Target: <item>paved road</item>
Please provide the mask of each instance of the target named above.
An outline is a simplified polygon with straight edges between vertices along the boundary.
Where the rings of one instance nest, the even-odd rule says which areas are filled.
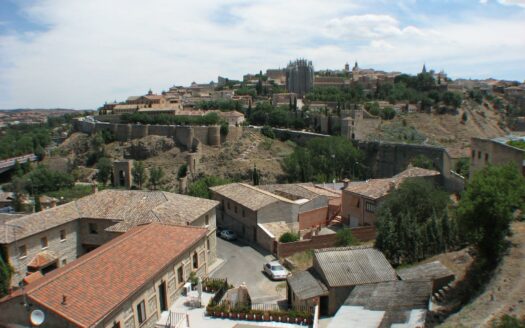
[[[219,278],[227,278],[234,286],[238,286],[244,282],[246,283],[253,302],[273,302],[286,297],[286,292],[285,283],[272,281],[263,273],[263,265],[274,257],[270,254],[264,254],[256,250],[250,246],[239,241],[230,242],[219,238],[217,240],[217,251],[218,257],[224,260],[223,265],[216,271],[212,275],[212,277]],[[277,288],[280,284],[283,288]]]

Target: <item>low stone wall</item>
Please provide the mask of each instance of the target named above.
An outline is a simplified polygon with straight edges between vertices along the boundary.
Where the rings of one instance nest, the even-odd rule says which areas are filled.
[[[297,242],[285,243],[276,242],[275,253],[278,258],[282,258],[290,256],[296,253],[308,250],[319,249],[323,248],[334,247],[337,239],[336,234],[330,234],[328,235],[323,235],[313,236],[309,239],[305,239]],[[375,239],[376,235],[376,228],[373,226],[368,226],[364,227],[360,227],[352,228],[352,235],[361,242],[366,242]]]

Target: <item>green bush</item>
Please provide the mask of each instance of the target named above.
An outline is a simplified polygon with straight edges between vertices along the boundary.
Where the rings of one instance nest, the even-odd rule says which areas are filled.
[[[341,247],[357,245],[359,244],[359,241],[354,237],[350,228],[344,228],[337,231],[336,236],[336,246]]]
[[[275,134],[273,130],[270,126],[265,126],[261,129],[261,133],[265,136],[272,139],[275,139]]]
[[[279,241],[279,242],[283,243],[287,243],[294,242],[299,240],[299,236],[298,233],[291,232],[287,232],[280,236]]]

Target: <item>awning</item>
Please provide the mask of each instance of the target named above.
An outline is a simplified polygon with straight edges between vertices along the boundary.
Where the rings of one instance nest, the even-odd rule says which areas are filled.
[[[43,251],[39,253],[29,262],[28,267],[30,269],[38,270],[51,264],[57,261],[59,259],[58,258],[53,252],[49,251]]]

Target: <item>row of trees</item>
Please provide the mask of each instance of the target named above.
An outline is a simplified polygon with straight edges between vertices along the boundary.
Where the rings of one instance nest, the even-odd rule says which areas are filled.
[[[284,160],[283,166],[288,178],[290,182],[298,181],[303,182],[308,182],[312,181],[323,182],[330,181],[334,179],[340,180],[344,178],[359,176],[362,174],[362,162],[364,155],[349,141],[342,137],[331,136],[333,137],[317,138],[311,140],[303,147],[296,147],[291,155]]]
[[[219,99],[217,100],[201,101],[196,104],[196,107],[205,110],[212,110],[231,111],[235,110],[238,111],[242,111],[243,105],[242,107],[242,102],[228,99]]]
[[[41,158],[43,157],[45,147],[51,143],[51,130],[44,126],[37,126],[21,125],[7,128],[4,135],[0,139],[0,159],[4,159],[32,153],[34,153]]]
[[[250,105],[245,114],[250,123],[256,125],[266,125],[274,127],[303,129],[309,126],[309,116],[303,111],[299,111],[295,108],[291,110],[288,106],[276,107],[272,106],[270,102],[259,102],[253,110]]]
[[[122,122],[127,123],[133,123],[167,125],[215,125],[219,124],[221,120],[218,114],[214,112],[208,113],[202,116],[194,116],[176,115],[178,116],[164,114],[156,115],[151,115],[144,113],[137,113],[139,112],[130,114],[128,113],[121,115]]]
[[[422,179],[414,180],[407,180],[384,200],[377,213],[377,232],[376,247],[382,251],[392,263],[399,264],[416,262],[426,257],[469,243],[476,247],[481,262],[485,271],[494,267],[502,255],[507,246],[506,238],[516,209],[524,209],[525,191],[525,180],[515,166],[510,164],[505,166],[490,166],[476,173],[470,181],[458,205],[453,208],[447,194],[438,189],[431,183]]]
[[[156,190],[162,185],[165,174],[164,170],[160,167],[152,167],[147,170],[146,169],[143,162],[139,161],[136,161],[133,166],[132,171],[132,175],[134,184],[138,189],[142,189],[145,184],[149,181],[150,189]],[[96,165],[97,171],[98,169],[97,179],[106,186],[111,177],[113,165],[110,159],[106,157],[101,157]]]

